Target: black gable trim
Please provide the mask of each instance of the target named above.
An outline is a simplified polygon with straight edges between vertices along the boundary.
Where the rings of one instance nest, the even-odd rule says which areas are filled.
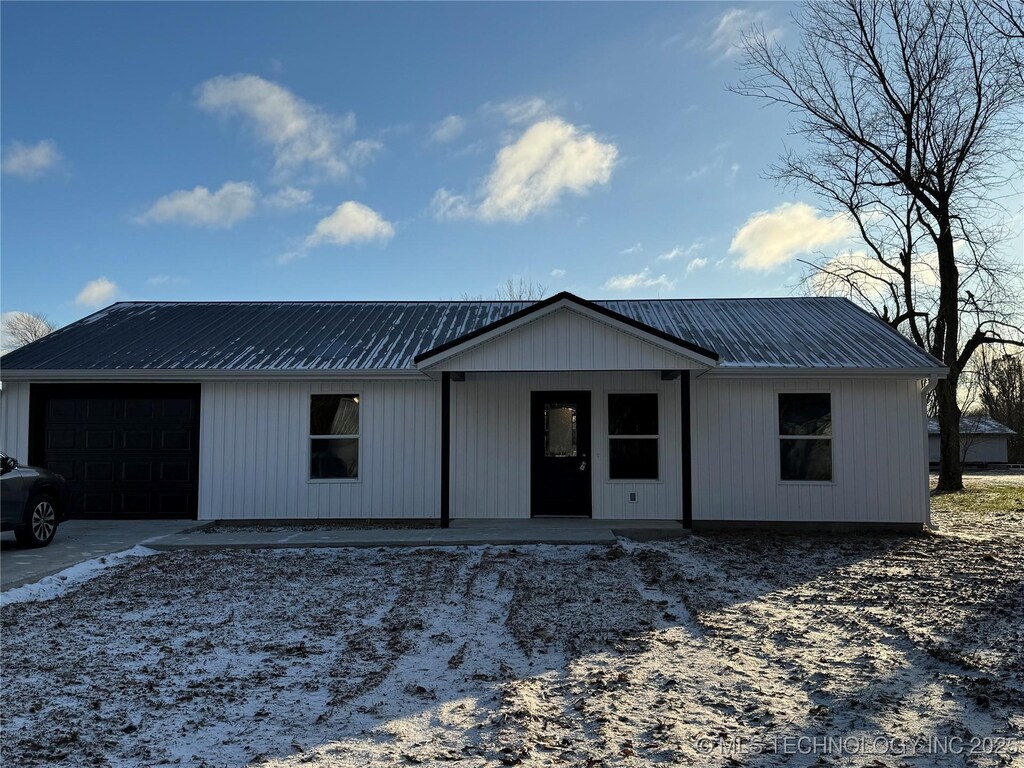
[[[504,326],[511,324],[564,300],[571,302],[608,318],[642,331],[707,358],[718,361],[720,356],[715,352],[624,315],[606,308],[568,292],[564,291],[498,320],[416,355],[413,360],[417,365],[421,362]]]

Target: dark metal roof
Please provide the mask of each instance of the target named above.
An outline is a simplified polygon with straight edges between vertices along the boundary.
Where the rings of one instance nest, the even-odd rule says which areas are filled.
[[[414,357],[532,305],[528,302],[477,302],[119,302],[0,358],[0,371],[194,370],[199,371],[380,371],[414,369]],[[798,298],[762,299],[694,299],[603,301],[595,304],[718,354],[721,368],[917,370],[941,368],[941,364],[884,324],[842,298]]]
[[[1013,430],[986,415],[965,415],[961,417],[960,428],[960,434],[987,435],[1012,435],[1016,434]],[[928,419],[928,433],[934,435],[939,435],[939,424],[937,419]]]

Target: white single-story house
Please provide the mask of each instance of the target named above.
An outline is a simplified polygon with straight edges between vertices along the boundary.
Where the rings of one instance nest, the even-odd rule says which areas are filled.
[[[540,302],[131,302],[115,304],[1,358],[0,448],[24,462],[49,467],[70,479],[74,516],[186,516],[212,520],[363,518],[525,518],[543,516],[676,520],[687,526],[787,524],[921,528],[929,519],[925,394],[946,371],[939,362],[847,300],[831,298],[591,301],[564,292]]]
[[[1006,464],[1008,460],[1008,438],[1017,433],[986,415],[969,414],[962,417],[960,424],[961,459],[964,464],[985,466],[995,464]],[[929,445],[929,464],[938,465],[941,459],[939,425],[937,419],[928,419]]]

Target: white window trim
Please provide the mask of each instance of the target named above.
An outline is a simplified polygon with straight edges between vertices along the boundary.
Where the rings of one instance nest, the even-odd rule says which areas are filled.
[[[308,392],[306,396],[307,400],[306,417],[306,454],[305,458],[306,480],[307,484],[352,484],[362,482],[364,470],[363,457],[363,440],[362,435],[364,431],[363,419],[364,405],[364,396],[361,390],[346,389],[345,391]],[[352,396],[358,398],[359,434],[350,435],[317,435],[309,434],[313,396],[332,396]],[[353,478],[314,478],[310,477],[311,448],[313,439],[357,439],[357,476]]]
[[[652,439],[660,442],[662,426],[661,422],[662,412],[661,391],[648,389],[630,389],[628,390],[609,390],[604,393],[604,417],[605,435],[608,445],[608,450],[605,483],[623,485],[634,485],[638,484],[651,485],[664,483],[663,460],[663,452],[659,443],[657,447],[657,478],[640,478],[636,479],[611,477],[611,441],[617,439]],[[655,395],[657,399],[657,418],[659,433],[652,435],[610,435],[610,406],[609,399],[610,395]]]
[[[787,486],[810,486],[819,487],[836,485],[838,470],[835,459],[836,422],[834,417],[835,409],[835,395],[830,389],[812,388],[814,389],[781,387],[776,389],[774,398],[775,468],[776,484]],[[807,435],[781,435],[780,430],[780,411],[779,398],[781,394],[801,395],[828,394],[830,399],[830,420],[831,434],[827,436]],[[829,441],[831,464],[832,471],[830,480],[782,480],[781,453],[781,442],[783,440],[810,440]]]

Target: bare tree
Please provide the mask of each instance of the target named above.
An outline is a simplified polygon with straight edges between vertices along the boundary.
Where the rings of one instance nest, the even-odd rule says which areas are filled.
[[[744,78],[734,91],[787,107],[795,117],[793,132],[804,140],[800,151],[789,151],[772,171],[776,178],[812,188],[833,208],[853,217],[867,251],[814,267],[826,289],[843,290],[944,363],[950,374],[935,389],[942,447],[939,490],[962,490],[957,390],[961,372],[979,347],[989,344],[1021,344],[1022,334],[1015,317],[1021,271],[998,257],[998,247],[1006,239],[1005,212],[996,201],[1012,176],[1021,172],[1020,109],[1024,96],[1019,74],[1005,63],[1020,52],[1021,40],[998,32],[976,3],[966,0],[839,0],[808,3],[793,18],[802,35],[799,43],[787,50],[762,29],[755,29],[744,39]]]
[[[496,295],[497,299],[503,301],[538,301],[544,298],[546,291],[544,286],[523,278],[517,279],[510,277],[497,289]]]
[[[978,0],[979,11],[992,27],[995,33],[1009,40],[1024,41],[1024,4],[1019,0]],[[1006,64],[1014,70],[1020,83],[1024,86],[1024,51],[1019,47],[1010,47]]]
[[[48,320],[45,315],[14,311],[3,314],[1,334],[2,334],[2,347],[5,352],[18,348],[44,337],[56,329],[55,325]]]
[[[523,278],[508,277],[496,290],[493,299],[499,301],[510,301],[533,302],[543,299],[547,293],[544,286]],[[488,299],[482,295],[472,295],[463,293],[461,299],[465,301],[484,301]]]
[[[979,366],[981,386],[980,400],[989,415],[1015,432],[1008,440],[1008,460],[1014,464],[1024,463],[1024,356],[1017,354],[1005,354],[993,357],[986,354],[979,355]]]

